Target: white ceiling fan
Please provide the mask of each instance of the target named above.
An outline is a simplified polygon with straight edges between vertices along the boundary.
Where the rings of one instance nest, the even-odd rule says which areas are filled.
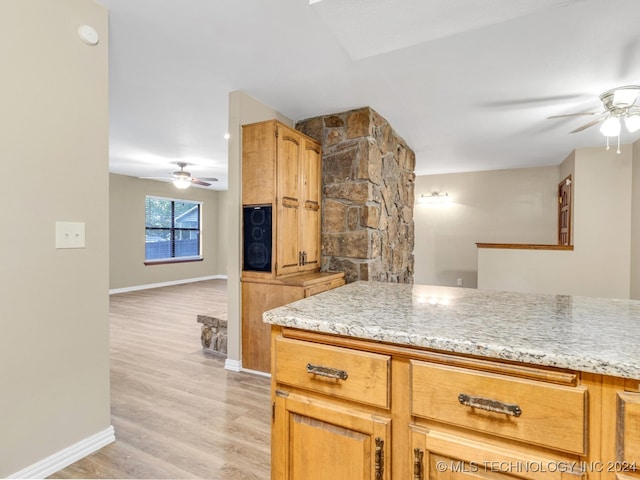
[[[189,187],[193,184],[203,186],[210,186],[212,181],[213,183],[219,180],[213,177],[206,177],[198,178],[192,177],[190,172],[183,170],[188,164],[184,162],[175,162],[181,169],[177,171],[174,171],[168,179],[179,189],[185,189]],[[166,180],[168,177],[141,177],[148,179],[159,179]]]
[[[606,137],[619,136],[621,128],[621,119],[624,120],[627,130],[632,133],[640,129],[640,105],[636,103],[640,95],[640,86],[636,85],[627,85],[608,90],[599,95],[605,111],[597,112],[585,112],[550,116],[549,119],[591,115],[597,115],[597,118],[573,130],[569,133],[576,133],[602,122],[600,130]]]
[[[640,130],[640,105],[636,103],[640,95],[640,86],[636,85],[627,85],[608,90],[604,92],[600,95],[600,99],[604,107],[604,111],[598,112],[586,112],[570,114],[550,116],[549,119],[588,115],[598,115],[595,119],[573,130],[569,133],[576,133],[601,123],[600,132],[607,138],[607,144],[606,149],[609,150],[609,141],[610,137],[617,137],[618,148],[616,153],[621,154],[620,146],[621,120],[624,120],[625,126],[628,132],[633,133]]]

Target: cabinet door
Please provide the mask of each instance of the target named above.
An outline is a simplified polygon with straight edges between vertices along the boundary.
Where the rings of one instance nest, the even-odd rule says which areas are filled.
[[[618,395],[617,416],[617,441],[616,450],[618,454],[615,465],[616,472],[640,474],[640,393],[620,392]]]
[[[284,275],[297,272],[300,263],[299,232],[300,184],[301,135],[283,126],[278,126],[277,147],[277,213],[276,248],[276,275]]]
[[[529,451],[525,448],[505,445],[501,446],[491,444],[478,437],[475,438],[436,429],[411,426],[411,446],[410,459],[413,470],[413,480],[509,479],[572,480],[584,479],[585,475],[580,469],[580,462],[571,457],[545,455],[533,450]]]
[[[302,201],[300,207],[300,236],[299,240],[300,248],[303,253],[303,260],[300,271],[316,270],[320,268],[321,255],[320,246],[320,235],[321,227],[320,220],[321,198],[321,148],[315,143],[303,138],[301,169],[301,181]]]
[[[340,479],[359,480],[390,480],[390,420],[366,413],[313,399],[276,391],[272,437],[272,480],[336,480]]]

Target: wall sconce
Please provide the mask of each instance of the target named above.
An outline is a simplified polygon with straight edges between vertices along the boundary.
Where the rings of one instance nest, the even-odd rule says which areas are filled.
[[[421,194],[420,201],[424,203],[441,203],[445,202],[449,200],[449,196],[447,192],[440,192],[434,191],[429,194]]]

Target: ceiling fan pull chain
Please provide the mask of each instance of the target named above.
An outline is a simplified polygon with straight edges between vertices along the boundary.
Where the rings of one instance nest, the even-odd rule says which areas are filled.
[[[606,140],[606,150],[609,150],[610,148],[609,142],[609,138],[607,135]]]
[[[617,149],[617,154],[620,154],[621,153],[620,146],[620,135],[618,135],[617,140],[618,144]]]

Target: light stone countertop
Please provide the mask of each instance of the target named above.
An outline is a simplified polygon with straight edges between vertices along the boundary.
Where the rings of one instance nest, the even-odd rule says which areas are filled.
[[[640,301],[607,299],[575,296],[530,294],[461,288],[369,282],[357,282],[265,312],[263,318],[266,323],[308,330],[466,354],[635,379],[640,379]]]

